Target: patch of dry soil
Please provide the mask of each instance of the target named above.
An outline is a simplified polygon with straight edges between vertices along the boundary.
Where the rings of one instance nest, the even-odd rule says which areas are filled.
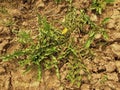
[[[82,83],[80,88],[72,88],[70,84],[65,81],[66,71],[64,70],[66,66],[67,65],[62,65],[64,66],[60,69],[61,77],[61,81],[58,80],[55,74],[48,71],[44,71],[42,81],[40,82],[36,80],[36,76],[35,68],[27,74],[22,74],[25,70],[25,68],[20,67],[16,61],[4,62],[3,63],[1,59],[0,62],[0,90],[120,90],[120,1],[116,0],[114,4],[108,7],[107,8],[102,16],[103,17],[109,16],[112,18],[111,19],[108,23],[106,28],[110,37],[109,42],[104,49],[100,47],[96,49],[95,48],[96,56],[94,60],[86,60],[82,61],[84,62],[91,73],[91,78],[90,82],[86,77],[83,77]],[[36,13],[39,13],[46,16],[47,17],[49,21],[55,20],[59,20],[62,21],[67,10],[68,4],[64,3],[57,5],[51,0],[32,0],[32,2],[29,2],[29,0],[13,0],[13,2],[9,2],[6,0],[5,2],[1,1],[0,2],[0,11],[3,10],[3,6],[7,11],[2,13],[0,12],[0,54],[2,55],[5,53],[11,53],[13,52],[20,47],[18,43],[16,41],[16,35],[11,31],[13,30],[17,32],[18,31],[22,29],[29,30],[31,30],[35,35],[35,30],[37,30],[37,18]],[[89,1],[85,0],[74,0],[74,1],[73,5],[77,8],[81,8],[88,7],[89,5]],[[97,21],[98,17],[93,14],[94,15],[91,15],[93,21]],[[58,25],[58,23],[54,26],[61,28],[59,23]],[[107,81],[106,79],[107,76]]]

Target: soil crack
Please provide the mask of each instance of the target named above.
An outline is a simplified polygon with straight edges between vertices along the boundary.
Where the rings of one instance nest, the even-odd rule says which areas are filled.
[[[9,82],[9,86],[8,90],[13,90],[12,79],[12,75],[10,70],[10,75]]]

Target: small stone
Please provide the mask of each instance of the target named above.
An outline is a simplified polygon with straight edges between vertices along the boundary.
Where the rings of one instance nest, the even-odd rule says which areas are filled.
[[[119,57],[120,57],[120,45],[116,43],[115,43],[111,45],[112,52]]]
[[[85,73],[82,69],[80,72],[80,75],[84,75]]]
[[[37,9],[38,8],[42,8],[46,6],[45,5],[43,1],[41,0],[39,0],[36,4]]]
[[[91,19],[93,21],[98,21],[98,19],[96,15],[95,14],[91,14],[90,20]]]
[[[23,22],[22,25],[24,26],[28,26],[28,23],[27,22]]]
[[[64,86],[63,88],[62,86],[57,89],[59,90],[64,90]]]
[[[110,29],[114,28],[115,24],[115,20],[112,19],[108,21],[110,22],[107,24],[107,28]]]
[[[100,74],[92,74],[92,78],[96,79],[100,79],[102,75]]]
[[[98,67],[98,71],[103,71],[101,72],[105,71],[105,66],[101,65]]]
[[[38,5],[38,8],[41,8],[45,6],[44,3],[42,3]]]
[[[86,84],[84,84],[81,86],[81,90],[90,90],[90,85]]]
[[[120,7],[116,9],[118,10],[119,11],[120,11]]]
[[[99,39],[103,36],[100,34],[96,34],[95,37],[95,39]]]
[[[78,9],[76,12],[79,16],[80,12]]]
[[[110,62],[106,65],[105,66],[107,72],[111,72],[115,71],[116,67],[114,62]]]
[[[0,74],[4,73],[5,71],[6,70],[2,67],[0,67]]]
[[[119,80],[118,77],[117,73],[108,73],[107,76],[108,80],[117,81]]]

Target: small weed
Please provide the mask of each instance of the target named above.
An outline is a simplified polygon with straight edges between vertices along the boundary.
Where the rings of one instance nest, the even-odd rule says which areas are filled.
[[[74,8],[71,8],[70,13],[69,11],[67,15],[66,15],[64,23],[63,23],[65,27],[66,27],[70,30],[69,31],[67,34],[71,33],[76,32],[79,34],[83,34],[84,35],[88,34],[89,35],[88,39],[85,44],[84,47],[85,45],[85,49],[90,47],[90,46],[94,40],[95,39],[95,35],[98,34],[102,34],[104,38],[104,39],[108,39],[108,36],[105,29],[104,28],[104,27],[109,20],[111,18],[105,18],[99,25],[90,20],[90,17],[86,14],[84,10],[81,10],[79,11],[80,13],[78,16],[76,12],[78,11]],[[84,27],[88,27],[86,26],[90,27],[88,29],[90,30],[88,30]]]
[[[74,59],[70,59],[68,65],[69,71],[66,78],[73,84],[71,85],[75,85],[76,87],[80,87],[83,75],[84,76],[85,76],[89,78],[90,73],[89,72],[84,64],[85,63],[82,63],[81,59],[75,58],[74,56]],[[79,73],[82,71],[84,74]]]
[[[91,30],[89,32],[89,37],[85,44],[85,48],[89,48],[93,41],[94,41],[95,37],[96,34],[100,34],[104,37],[103,38],[107,40],[108,38],[108,36],[106,30],[104,28],[105,24],[107,23],[110,18],[106,18],[100,23],[102,24],[98,25],[92,22],[91,24],[90,22]]]
[[[23,30],[21,30],[18,34],[17,36],[20,38],[18,38],[18,42],[19,42],[24,45],[25,44],[29,43],[32,39],[31,40],[30,33],[29,31],[28,33]]]
[[[79,50],[79,54],[77,54],[78,55],[73,57],[75,58],[69,59],[68,67],[70,68],[69,73],[68,71],[67,79],[71,81],[72,83],[73,84],[79,86],[82,79],[82,75],[80,74],[80,70],[82,70],[87,74],[88,78],[90,75],[89,71],[88,71],[85,66],[81,61],[85,58],[89,58],[87,57],[93,58],[93,51],[91,51],[90,47],[93,42],[94,42],[95,36],[96,34],[100,34],[102,35],[104,39],[108,39],[108,36],[105,29],[104,28],[106,24],[109,20],[111,18],[105,18],[99,25],[89,19],[91,18],[86,14],[84,10],[79,10],[80,14],[77,14],[77,9],[73,8],[70,8],[70,10],[67,15],[66,14],[65,20],[63,24],[69,31],[68,33],[67,31],[67,34],[69,37],[71,33],[81,34],[86,35],[87,33],[89,37],[88,38],[85,44],[84,42],[84,45],[80,44],[77,45],[83,46],[82,47],[80,51],[80,49],[79,46],[75,46],[75,48],[79,48],[79,49],[73,49],[77,51],[74,52],[78,52],[78,50]],[[88,30],[84,27],[89,26],[89,30]],[[76,38],[75,36],[72,37]],[[75,55],[77,55],[75,54],[73,54]]]
[[[9,27],[15,24],[16,23],[12,20],[11,16],[10,18],[3,20],[2,24],[7,27]]]
[[[88,55],[92,55],[93,53],[90,49],[91,44],[94,42],[96,33],[97,34],[101,34],[102,35],[104,39],[108,39],[108,36],[104,27],[108,21],[109,19],[110,18],[105,18],[99,25],[90,20],[89,16],[86,14],[85,10],[78,10],[79,14],[77,13],[77,9],[73,8],[70,4],[70,7],[68,12],[63,23],[64,29],[61,31],[53,27],[45,18],[38,14],[38,23],[39,27],[37,32],[39,33],[34,37],[36,38],[32,38],[30,32],[21,31],[17,34],[18,40],[18,41],[21,45],[21,48],[13,53],[14,54],[7,55],[1,58],[5,61],[8,61],[14,59],[15,59],[19,60],[19,64],[22,66],[27,66],[26,71],[30,70],[33,67],[31,66],[36,66],[38,70],[38,79],[41,80],[42,76],[42,71],[45,70],[49,70],[54,69],[58,78],[60,79],[59,68],[60,65],[63,60],[64,60],[66,64],[67,61],[68,72],[66,77],[71,83],[72,81],[72,85],[76,85],[78,87],[80,86],[83,75],[79,72],[81,71],[85,72],[85,75],[89,77],[90,74],[88,70],[84,64],[82,60],[84,59],[85,55],[88,57]],[[99,14],[101,14],[107,3],[109,3],[114,0],[106,0],[102,2],[102,0],[93,0],[92,3],[91,9],[96,11]],[[81,37],[88,34],[88,38],[85,42],[84,44],[76,42],[76,38],[80,41]],[[56,3],[59,3],[63,0],[55,0]],[[72,0],[64,0],[70,3],[72,3]],[[6,26],[8,26],[12,25],[12,23],[7,23]],[[82,36],[80,37],[76,37],[77,34]],[[101,81],[105,79],[107,78],[103,78]]]
[[[101,79],[98,81],[102,84],[103,84],[108,80],[108,76],[107,75],[103,75]]]
[[[83,75],[80,74],[80,71],[84,71],[87,77],[88,75],[88,78],[90,74],[86,67],[82,61],[83,58],[82,57],[80,51],[80,46],[81,46],[80,44],[76,45],[76,42],[75,44],[74,39],[76,39],[76,36],[72,35],[73,34],[78,35],[82,33],[87,33],[85,29],[84,28],[89,22],[90,24],[89,16],[86,14],[85,14],[84,10],[80,10],[80,15],[79,15],[75,12],[77,12],[77,9],[73,8],[69,8],[71,9],[67,12],[69,13],[67,14],[63,23],[64,27],[66,27],[69,31],[66,32],[67,36],[68,36],[74,41],[68,41],[72,43],[70,43],[68,48],[72,54],[69,56],[73,56],[71,57],[69,57],[68,60],[68,69],[69,67],[68,73],[66,78],[73,84],[71,85],[74,85],[78,87],[81,85],[81,82]],[[65,29],[64,31],[66,31]]]
[[[60,42],[61,37],[62,37],[59,32],[52,27],[51,26],[46,20],[47,19],[43,18],[39,15],[38,15],[39,31],[38,31],[39,33],[37,37],[36,36],[35,40],[31,38],[29,33],[23,32],[23,31],[18,34],[18,41],[21,43],[22,47],[20,50],[14,51],[16,52],[3,58],[4,60],[8,60],[16,58],[20,59],[20,57],[24,57],[26,58],[22,59],[19,61],[20,65],[24,66],[25,65],[29,65],[29,67],[28,67],[29,69],[32,65],[36,65],[38,68],[38,78],[41,79],[42,73],[42,68],[45,67],[43,68],[48,69],[54,68],[56,69],[56,73],[59,78],[59,73],[58,62],[60,61],[58,61],[56,56],[58,56],[58,52],[60,52],[60,47],[59,45],[63,42]],[[35,41],[36,43],[33,42]]]
[[[3,57],[4,62],[5,61],[9,61],[11,59],[17,59],[19,60],[19,64],[23,66],[27,65],[27,69],[25,70],[30,70],[34,64],[38,69],[38,78],[40,81],[42,74],[42,70],[51,69],[53,69],[54,67],[57,76],[60,78],[59,69],[58,65],[60,64],[60,61],[66,58],[73,53],[74,54],[76,54],[73,48],[71,48],[69,44],[71,43],[71,38],[65,36],[68,34],[61,32],[53,27],[47,22],[45,18],[42,18],[39,14],[38,16],[39,29],[38,32],[39,32],[35,39],[31,38],[30,33],[28,33],[24,31],[20,31],[18,34],[18,41],[20,42],[21,46],[20,50],[15,51],[13,54],[7,55]]]
[[[9,13],[8,12],[5,7],[1,6],[0,7],[0,13],[5,14]]]
[[[114,2],[114,0],[92,0],[91,9],[92,10],[93,10],[98,14],[102,14],[102,11],[105,10],[107,4]]]

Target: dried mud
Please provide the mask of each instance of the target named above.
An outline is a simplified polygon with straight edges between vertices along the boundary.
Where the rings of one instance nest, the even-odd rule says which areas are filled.
[[[22,73],[25,71],[25,68],[19,66],[19,64],[15,61],[4,62],[0,59],[0,90],[120,90],[120,1],[116,0],[113,5],[108,6],[101,17],[95,17],[91,15],[91,18],[94,20],[102,19],[105,17],[111,17],[111,19],[108,23],[106,27],[109,37],[108,43],[105,48],[98,47],[100,48],[94,48],[95,52],[95,59],[91,60],[87,59],[83,61],[86,65],[88,69],[91,73],[91,79],[90,81],[84,77],[83,78],[80,88],[75,88],[70,85],[65,79],[66,73],[66,71],[64,71],[65,65],[60,69],[61,77],[61,81],[57,79],[56,75],[54,73],[47,71],[43,72],[43,77],[41,81],[42,82],[37,81],[36,79],[37,73],[36,75],[36,70],[35,68],[31,71],[25,74]],[[13,2],[8,2],[9,0],[5,2],[0,1],[0,8],[6,8],[7,11],[4,10],[3,13],[0,13],[0,54],[2,55],[6,53],[11,53],[15,51],[13,50],[19,49],[19,45],[16,41],[16,35],[11,31],[13,30],[17,32],[18,31],[22,29],[27,30],[31,30],[35,35],[35,30],[37,30],[37,18],[36,14],[39,13],[47,17],[49,21],[56,20],[62,21],[65,15],[67,10],[68,4],[64,3],[56,5],[52,0],[32,0],[32,2],[23,2],[20,0],[17,1],[13,0]],[[85,0],[72,0],[74,1],[73,5],[77,8],[81,8],[90,6],[89,5],[89,1]],[[58,22],[57,24],[54,25],[57,27],[62,28]],[[105,78],[107,75],[107,81]]]

